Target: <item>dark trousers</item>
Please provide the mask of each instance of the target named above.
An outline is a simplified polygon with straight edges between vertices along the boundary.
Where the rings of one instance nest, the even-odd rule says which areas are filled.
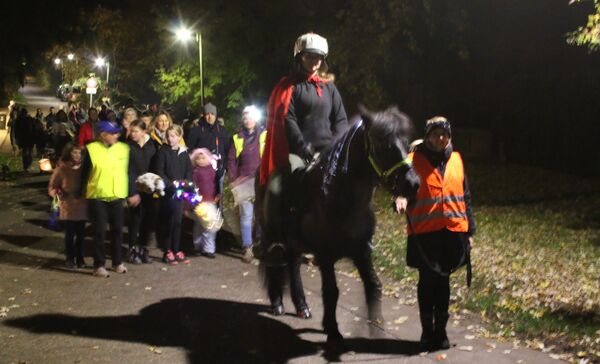
[[[31,165],[32,164],[32,160],[33,146],[25,146],[21,148],[23,170],[27,170]]]
[[[76,258],[81,262],[83,258],[84,231],[86,222],[82,220],[81,221],[66,220],[62,221],[65,230],[65,249],[66,259],[72,261]]]
[[[159,205],[159,200],[152,197],[153,195],[141,193],[140,195],[141,201],[139,205],[128,209],[129,214],[128,243],[130,249],[136,245],[148,247],[149,237],[152,232],[156,231],[156,227]]]
[[[183,214],[183,202],[177,198],[173,198],[173,193],[168,193],[162,198],[159,216],[159,226],[157,232],[157,242],[164,252],[171,250],[175,253],[179,252],[180,250],[181,227]]]
[[[431,315],[435,312],[442,313],[448,313],[450,294],[449,275],[444,276],[432,271],[428,268],[419,268],[418,297],[419,309],[421,314]]]
[[[119,266],[122,262],[121,246],[122,244],[122,233],[124,221],[124,216],[123,199],[119,199],[111,201],[104,201],[92,199],[88,201],[89,216],[93,231],[93,246],[94,268],[103,267],[106,261],[104,244],[105,240],[107,223],[110,227],[111,235],[111,257],[113,266]]]

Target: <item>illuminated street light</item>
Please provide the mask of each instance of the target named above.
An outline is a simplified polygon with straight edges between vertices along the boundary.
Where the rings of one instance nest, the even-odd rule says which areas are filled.
[[[180,42],[185,43],[193,39],[194,39],[193,35],[195,34],[195,40],[198,45],[199,57],[199,62],[200,84],[201,102],[201,106],[204,106],[204,95],[203,72],[203,68],[202,45],[202,37],[200,31],[195,32],[190,29],[185,27],[183,25],[179,28],[175,32],[176,37]]]
[[[72,61],[74,58],[74,54],[70,53],[67,55],[67,59],[70,61]]]
[[[109,82],[110,64],[110,62],[106,61],[104,58],[100,57],[98,57],[95,61],[96,66],[100,68],[104,67],[106,64],[107,69],[106,74],[106,83],[108,87]]]
[[[56,66],[60,65],[61,61],[61,59],[59,58],[55,58],[54,61],[55,65],[58,65]]]

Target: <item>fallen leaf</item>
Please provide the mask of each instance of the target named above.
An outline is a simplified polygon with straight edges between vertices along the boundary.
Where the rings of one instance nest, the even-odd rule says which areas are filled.
[[[458,349],[462,351],[466,351],[471,352],[473,350],[473,346],[460,346]]]
[[[402,324],[408,320],[408,316],[400,316],[400,317],[392,322],[395,324]]]
[[[447,354],[440,354],[436,356],[436,360],[438,361],[442,361],[446,359],[447,358]]]
[[[248,272],[244,272],[242,275],[245,277],[250,273]]]
[[[223,289],[227,288],[227,285],[221,285],[220,287]]]
[[[473,335],[465,335],[465,339],[468,340],[474,340],[475,338],[475,336]]]
[[[145,290],[148,291],[152,290],[152,287],[151,286],[147,286],[146,285]]]

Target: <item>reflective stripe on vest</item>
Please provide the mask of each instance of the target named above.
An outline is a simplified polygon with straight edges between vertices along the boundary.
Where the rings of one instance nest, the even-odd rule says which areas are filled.
[[[86,188],[86,198],[109,201],[119,199],[126,198],[128,194],[128,178],[129,146],[121,142],[114,143],[111,147],[107,147],[99,141],[94,141],[86,146],[92,165]]]
[[[411,153],[410,157],[413,159],[413,168],[419,176],[422,182],[417,194],[416,200],[409,210],[408,214],[412,224],[407,229],[408,235],[414,233],[418,234],[446,229],[456,232],[468,232],[468,222],[464,193],[464,166],[459,152],[453,152],[447,163],[443,178],[437,169],[420,153]]]
[[[233,136],[233,140],[236,152],[236,158],[239,158],[239,156],[242,152],[244,147],[244,138],[240,137],[238,132]],[[259,137],[260,157],[262,157],[267,134],[266,130],[262,131]]]

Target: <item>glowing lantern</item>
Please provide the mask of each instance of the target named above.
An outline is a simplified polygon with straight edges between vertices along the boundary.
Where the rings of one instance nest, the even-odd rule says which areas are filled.
[[[53,169],[52,166],[50,159],[47,158],[43,158],[39,160],[39,167],[41,172],[52,172]]]

